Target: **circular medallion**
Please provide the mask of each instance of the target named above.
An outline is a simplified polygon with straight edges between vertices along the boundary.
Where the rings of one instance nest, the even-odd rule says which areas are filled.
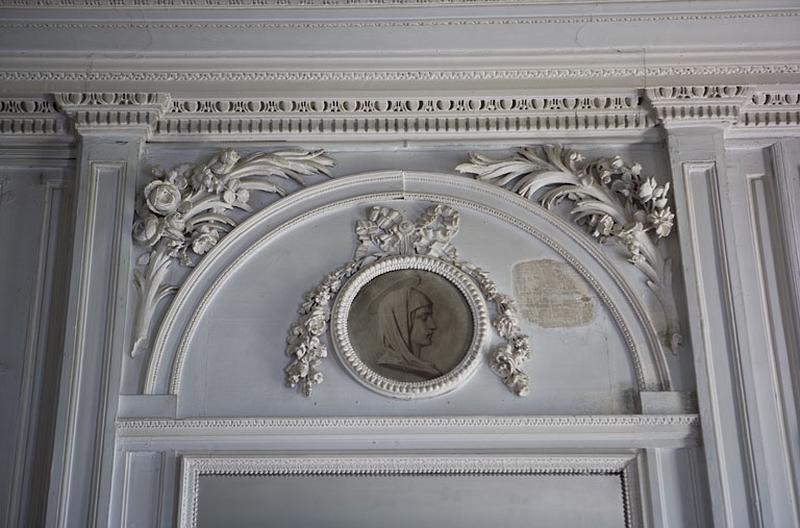
[[[362,269],[343,287],[333,306],[331,332],[335,350],[346,367],[362,383],[381,394],[404,399],[436,396],[451,391],[475,372],[489,325],[486,303],[477,286],[471,278],[452,264],[436,258],[421,256],[401,256],[384,258]]]

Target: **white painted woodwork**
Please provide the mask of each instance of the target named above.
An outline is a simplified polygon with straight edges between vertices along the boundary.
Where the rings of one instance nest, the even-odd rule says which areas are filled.
[[[800,527],[800,113],[800,8],[791,0],[610,1],[315,0],[292,2],[248,0],[226,7],[210,0],[64,0],[13,0],[0,7],[0,423],[0,524],[6,527],[194,526],[198,514],[210,524],[274,522],[399,525],[398,496],[426,520],[448,525],[527,523],[651,527]],[[413,218],[434,202],[448,204],[462,215],[455,244],[461,257],[487,271],[501,293],[513,293],[512,268],[521,262],[543,258],[570,267],[586,285],[594,317],[580,325],[547,328],[522,319],[519,328],[531,338],[530,395],[515,397],[483,360],[471,378],[442,396],[403,401],[371,391],[351,376],[331,348],[321,367],[325,377],[308,398],[285,386],[286,335],[302,300],[332,271],[354,258],[354,225],[372,205],[390,206]],[[552,209],[456,170],[473,152],[508,162],[519,148],[556,143],[592,159],[620,157],[660,183],[669,182],[675,231],[658,244],[673,273],[670,295],[684,342],[672,352],[659,339],[665,311],[624,248],[600,243],[570,216],[573,198]],[[145,197],[153,166],[202,165],[227,148],[243,154],[322,150],[335,163],[329,178],[314,170],[302,186],[279,179],[289,196],[254,191],[245,209],[225,213],[240,224],[187,266],[174,257],[162,282],[178,290],[147,309],[147,338],[134,347],[140,298],[133,276],[150,250],[132,237],[137,198]]]

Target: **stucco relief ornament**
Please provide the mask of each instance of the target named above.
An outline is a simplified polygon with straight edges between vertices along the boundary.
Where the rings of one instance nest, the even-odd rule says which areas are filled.
[[[571,204],[570,215],[588,234],[602,243],[613,243],[623,251],[628,261],[645,275],[648,287],[653,293],[663,312],[663,327],[659,332],[664,346],[675,352],[682,343],[678,317],[672,292],[671,260],[663,256],[659,248],[659,240],[671,234],[675,218],[669,204],[670,183],[660,184],[653,178],[642,174],[642,167],[638,163],[631,165],[619,157],[598,159],[587,163],[579,153],[556,146],[547,145],[540,152],[532,147],[519,148],[513,158],[497,160],[478,154],[471,154],[470,162],[456,166],[458,172],[474,175],[478,179],[496,184],[551,209],[566,201]]]
[[[160,301],[177,291],[177,286],[166,283],[167,275],[174,262],[189,267],[193,266],[220,241],[238,222],[233,216],[237,210],[240,216],[252,212],[251,199],[254,191],[285,196],[288,191],[275,180],[290,180],[301,186],[305,185],[303,177],[313,175],[329,175],[328,169],[333,166],[333,161],[322,151],[288,151],[269,153],[257,153],[244,157],[234,150],[224,150],[200,165],[183,164],[166,171],[157,167],[152,170],[153,180],[144,187],[136,206],[136,217],[133,229],[133,239],[150,249],[136,261],[139,268],[134,270],[135,285],[140,295],[134,325],[134,340],[131,356],[135,355],[147,340],[154,311]]]
[[[528,378],[521,368],[530,355],[529,338],[521,333],[514,301],[498,291],[486,272],[459,258],[452,241],[458,232],[460,217],[456,209],[435,203],[412,222],[395,209],[377,206],[369,209],[366,218],[357,222],[355,232],[358,243],[353,260],[329,274],[316,289],[307,294],[299,310],[299,319],[289,330],[287,351],[290,361],[285,369],[287,385],[309,397],[314,386],[323,382],[322,364],[329,351],[323,340],[329,324],[334,347],[346,369],[368,388],[388,396],[407,399],[440,395],[457,387],[473,374],[480,362],[490,323],[487,302],[494,306],[495,317],[491,322],[502,341],[488,356],[489,366],[515,395],[524,396],[529,392]]]

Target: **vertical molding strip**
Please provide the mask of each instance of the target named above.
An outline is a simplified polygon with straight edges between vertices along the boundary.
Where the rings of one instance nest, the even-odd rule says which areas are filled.
[[[72,471],[75,435],[77,427],[77,413],[79,389],[81,385],[82,368],[85,345],[85,327],[88,307],[87,300],[91,284],[91,271],[94,248],[94,237],[90,236],[95,230],[97,211],[97,203],[99,175],[93,162],[88,173],[88,192],[87,203],[81,204],[79,198],[77,211],[86,210],[83,222],[81,246],[78,256],[73,255],[73,264],[78,261],[80,266],[78,299],[76,303],[69,302],[78,311],[75,329],[71,332],[68,327],[68,332],[73,334],[66,342],[72,342],[73,357],[63,359],[69,362],[69,389],[67,393],[67,419],[64,446],[61,456],[62,464],[62,474],[54,476],[51,481],[58,485],[58,500],[56,506],[56,526],[66,526],[67,506],[69,502],[70,486]]]
[[[20,510],[24,489],[30,482],[30,465],[28,461],[33,433],[31,429],[31,411],[36,375],[45,352],[42,348],[41,337],[45,333],[42,328],[45,324],[42,319],[45,290],[49,289],[46,284],[51,282],[51,273],[54,245],[52,234],[59,227],[52,225],[58,221],[54,216],[54,204],[59,198],[64,185],[63,180],[50,180],[45,183],[44,199],[38,249],[34,286],[32,294],[33,302],[29,315],[20,396],[20,406],[17,427],[17,437],[12,482],[6,527],[18,526],[20,519]],[[0,196],[2,196],[2,181],[0,181]]]
[[[123,224],[124,216],[124,203],[128,197],[124,190],[126,181],[129,177],[127,162],[97,164],[98,167],[118,171],[114,184],[114,192],[112,196],[116,198],[113,223],[114,229],[111,244],[110,272],[108,282],[108,292],[105,296],[107,318],[106,316],[102,350],[102,363],[100,386],[100,398],[96,420],[94,450],[90,500],[91,526],[97,526],[98,500],[101,485],[102,455],[106,431],[108,400],[108,384],[114,351],[113,343],[116,331],[124,332],[124,326],[117,325],[118,291],[120,280],[120,264],[121,242],[127,230]]]
[[[796,442],[791,439],[787,425],[797,430],[798,417],[787,412],[786,395],[792,396],[791,366],[790,362],[791,348],[787,348],[785,339],[791,331],[784,328],[785,323],[792,324],[793,319],[787,319],[786,299],[781,299],[781,281],[781,277],[786,275],[779,269],[770,269],[765,260],[765,255],[771,255],[777,266],[781,266],[787,256],[776,216],[775,192],[770,178],[765,174],[747,174],[746,191],[750,217],[751,239],[753,243],[753,261],[756,269],[755,286],[758,293],[763,329],[763,338],[767,348],[762,356],[754,348],[751,360],[754,364],[760,357],[766,360],[769,379],[768,392],[774,396],[764,403],[774,405],[775,423],[767,424],[775,427],[780,446],[781,467],[774,467],[768,483],[776,485],[774,472],[783,472],[785,480],[782,484],[787,487],[792,519],[772,519],[773,524],[780,525],[790,522],[799,523],[795,462],[798,458]],[[766,496],[773,496],[767,488],[762,490]],[[771,409],[763,409],[759,405],[759,415]],[[764,380],[753,380],[756,385]],[[782,372],[790,379],[783,379]],[[758,374],[754,367],[754,374]]]
[[[691,245],[691,265],[694,269],[696,300],[699,311],[697,319],[701,335],[702,349],[694,351],[703,354],[703,365],[696,375],[705,377],[710,415],[700,410],[703,418],[709,478],[722,492],[724,518],[727,526],[738,526],[744,521],[749,526],[762,526],[761,508],[757,494],[758,487],[753,459],[751,434],[744,399],[740,345],[735,331],[728,256],[726,249],[725,233],[722,228],[723,214],[719,189],[720,184],[715,161],[685,161],[679,164],[686,202],[687,227]],[[718,380],[725,380],[727,373],[716,369],[726,369],[726,363],[719,364],[720,357],[715,357],[714,352],[719,347],[715,346],[712,325],[723,332],[722,352],[730,363],[730,381],[735,419],[732,424],[738,432],[737,437],[732,439],[724,435],[720,402],[726,388],[718,385]],[[744,489],[735,493],[731,489],[732,482],[729,470],[741,465]],[[719,313],[712,316],[707,300],[713,294],[707,290],[718,290],[720,300]],[[713,253],[719,269],[708,270],[708,241],[713,242]],[[734,504],[747,509],[749,522],[734,513]],[[705,223],[697,216],[698,211],[706,211],[709,216]],[[717,275],[708,284],[705,276],[709,273]],[[706,231],[706,241],[700,239],[700,231]],[[748,499],[742,504],[739,498],[743,493]],[[741,454],[736,445],[741,439]],[[695,180],[703,180],[699,189]],[[700,196],[704,203],[697,201]]]

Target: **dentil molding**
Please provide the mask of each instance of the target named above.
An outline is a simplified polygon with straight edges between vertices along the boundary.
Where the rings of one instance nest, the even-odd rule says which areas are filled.
[[[65,117],[56,106],[52,98],[2,98],[0,102],[0,136],[7,137],[18,136],[22,137],[39,136],[60,136],[67,133],[68,127]]]
[[[363,140],[412,137],[429,138],[497,137],[541,135],[568,137],[615,134],[636,137],[660,125],[677,126],[704,123],[723,123],[732,130],[785,130],[800,126],[800,86],[701,85],[697,86],[664,86],[638,90],[576,94],[472,96],[406,96],[402,95],[319,97],[174,97],[161,93],[110,92],[60,93],[50,96],[0,98],[0,137],[66,137],[72,132],[71,121],[78,131],[98,130],[106,132],[139,129],[156,141],[189,141],[201,139],[317,139],[334,138]]]

